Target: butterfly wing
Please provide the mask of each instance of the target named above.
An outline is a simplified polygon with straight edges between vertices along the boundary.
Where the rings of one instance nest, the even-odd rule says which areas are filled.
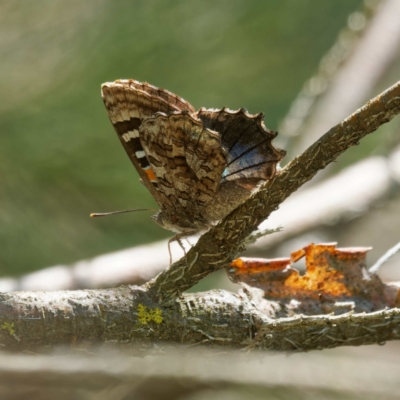
[[[143,121],[140,131],[141,142],[157,181],[159,194],[162,199],[162,204],[161,208],[163,225],[169,229],[181,231],[196,231],[209,226],[210,222],[205,211],[217,192],[221,179],[222,173],[226,166],[226,153],[221,146],[219,133],[204,128],[202,122],[185,111],[168,115],[159,113]]]
[[[260,182],[268,180],[276,174],[277,165],[286,153],[273,147],[272,142],[277,133],[270,130],[263,125],[263,114],[251,115],[244,109],[234,111],[224,108],[220,110],[206,109],[202,108],[198,111],[197,115],[205,127],[216,131],[220,134],[222,147],[227,151],[227,163],[222,175],[220,184],[214,197],[207,207],[207,213],[210,219],[220,220],[251,196],[253,190]]]
[[[201,108],[198,113],[198,116],[202,121],[205,127],[219,132],[222,146],[228,153],[227,160],[227,165],[223,175],[223,181],[234,181],[239,184],[250,189],[254,188],[259,182],[268,180],[276,174],[277,165],[286,153],[284,150],[277,149],[272,145],[272,141],[278,133],[267,129],[263,123],[263,114],[250,115],[245,109],[234,111],[224,108],[220,110],[214,110]]]
[[[153,172],[148,161],[147,156],[143,149],[139,135],[139,130],[144,119],[151,116],[155,113],[160,111],[168,114],[174,112],[187,111],[192,113],[196,112],[191,105],[183,99],[167,90],[161,89],[146,83],[141,83],[134,80],[116,80],[118,81],[103,84],[101,89],[104,102],[110,119],[124,148],[139,174],[143,182],[161,207],[161,200],[157,190],[157,183]]]

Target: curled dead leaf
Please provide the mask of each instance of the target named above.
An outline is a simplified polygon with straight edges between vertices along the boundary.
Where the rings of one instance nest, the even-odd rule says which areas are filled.
[[[261,289],[264,293],[264,299],[276,302],[290,314],[302,314],[313,315],[334,313],[339,314],[350,311],[359,312],[370,312],[400,305],[399,287],[384,284],[376,274],[369,273],[366,267],[366,255],[370,248],[366,247],[337,248],[335,243],[328,244],[311,244],[292,253],[290,258],[266,259],[256,259],[240,258],[233,261],[227,274],[234,283],[244,283],[252,287]],[[306,261],[306,271],[303,275],[291,265],[304,257]]]

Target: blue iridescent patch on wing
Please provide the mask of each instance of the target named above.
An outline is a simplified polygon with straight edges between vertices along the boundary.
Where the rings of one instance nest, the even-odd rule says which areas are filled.
[[[231,181],[236,180],[243,182],[247,181],[251,185],[255,186],[257,182],[270,179],[275,173],[277,164],[284,156],[286,152],[274,148],[271,142],[276,137],[277,133],[266,128],[263,123],[263,114],[250,115],[245,109],[233,111],[224,108],[221,110],[212,110],[200,109],[197,116],[202,120],[204,127],[214,130],[220,133],[221,141],[221,145],[227,152],[227,166],[222,175],[222,179]]]

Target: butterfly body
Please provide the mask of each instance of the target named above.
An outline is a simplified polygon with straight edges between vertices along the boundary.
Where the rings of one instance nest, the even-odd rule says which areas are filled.
[[[217,221],[223,218],[249,197],[260,182],[268,180],[275,175],[277,165],[286,152],[274,148],[270,142],[277,134],[264,127],[262,114],[251,115],[245,110],[232,111],[225,108],[218,110],[201,108],[197,113],[190,104],[178,96],[166,90],[132,80],[120,80],[102,85],[102,94],[106,108],[112,123],[128,155],[138,172],[143,182],[159,205],[160,211],[152,218],[160,225],[183,236],[189,235],[206,230]]]

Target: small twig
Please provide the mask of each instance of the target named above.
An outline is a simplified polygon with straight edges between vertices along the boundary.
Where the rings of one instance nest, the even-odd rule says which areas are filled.
[[[391,258],[400,251],[400,242],[394,246],[390,249],[381,257],[378,260],[369,270],[370,273],[377,273],[382,265],[384,264]]]
[[[278,226],[278,227],[270,229],[260,229],[254,232],[245,239],[244,243],[246,246],[252,244],[253,244],[260,238],[270,235],[274,233],[281,232],[284,230],[283,226]]]

